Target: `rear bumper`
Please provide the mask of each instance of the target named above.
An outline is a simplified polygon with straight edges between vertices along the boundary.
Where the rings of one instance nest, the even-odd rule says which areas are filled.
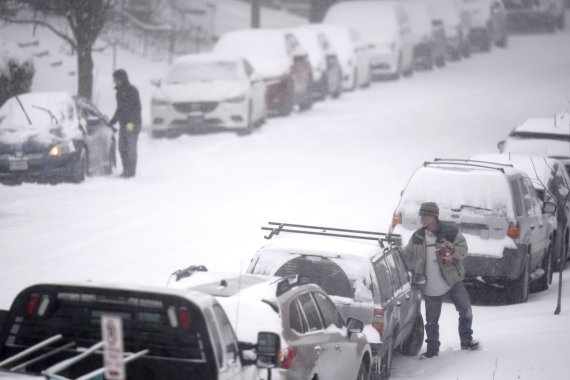
[[[60,157],[24,158],[21,160],[26,162],[27,170],[10,170],[10,159],[0,159],[0,181],[41,181],[64,180],[72,177],[79,160],[78,152],[70,154],[67,154]]]
[[[519,277],[523,270],[527,251],[525,246],[519,245],[517,249],[505,248],[502,257],[495,257],[475,255],[468,255],[463,261],[466,275],[465,282],[476,282],[478,277],[481,277],[484,281],[494,283],[500,282],[503,280],[513,280]]]

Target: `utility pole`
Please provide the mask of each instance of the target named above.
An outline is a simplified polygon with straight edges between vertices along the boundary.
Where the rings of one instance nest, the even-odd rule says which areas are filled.
[[[256,29],[260,28],[261,19],[260,4],[261,0],[251,0],[251,28]]]

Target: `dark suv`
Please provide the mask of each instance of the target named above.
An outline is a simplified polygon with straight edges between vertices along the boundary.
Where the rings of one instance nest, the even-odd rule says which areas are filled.
[[[271,232],[265,237],[270,240],[258,252],[247,269],[248,273],[282,276],[295,274],[307,277],[326,291],[345,318],[355,318],[364,322],[364,331],[370,344],[372,353],[371,378],[389,379],[391,370],[393,350],[398,348],[404,355],[417,355],[423,343],[424,330],[420,307],[421,295],[410,283],[409,274],[395,246],[399,241],[398,236],[389,236],[381,233],[279,223],[270,222],[268,227],[262,228]]]
[[[552,270],[552,257],[550,247],[553,230],[547,215],[556,212],[555,203],[541,202],[528,176],[510,165],[473,160],[436,159],[426,163],[414,172],[402,193],[400,201],[395,211],[390,232],[399,233],[406,243],[415,230],[421,227],[418,212],[422,201],[434,201],[439,205],[441,222],[456,226],[467,239],[468,254],[464,261],[467,285],[488,285],[504,288],[508,304],[527,302],[531,282],[535,282],[537,289],[544,290],[549,287],[549,274]]]

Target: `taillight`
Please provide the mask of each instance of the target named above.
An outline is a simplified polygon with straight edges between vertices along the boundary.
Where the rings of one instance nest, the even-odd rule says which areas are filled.
[[[297,349],[293,347],[287,347],[287,349],[284,357],[279,358],[281,368],[288,369],[290,368],[297,354]]]
[[[507,234],[510,238],[514,240],[515,243],[517,243],[519,238],[520,238],[520,228],[518,222],[510,222],[509,225],[508,229]]]
[[[402,216],[400,212],[394,212],[390,229],[390,232],[393,232],[394,228],[398,225],[402,224]]]
[[[185,329],[189,329],[190,326],[190,322],[188,312],[186,308],[185,307],[181,307],[178,311],[178,315],[181,326]]]
[[[26,312],[28,315],[32,315],[36,311],[39,304],[40,299],[39,295],[36,294],[32,294],[30,298],[26,307]]]
[[[384,310],[380,308],[375,308],[373,311],[373,318],[372,327],[377,330],[381,338],[383,338],[384,334]]]

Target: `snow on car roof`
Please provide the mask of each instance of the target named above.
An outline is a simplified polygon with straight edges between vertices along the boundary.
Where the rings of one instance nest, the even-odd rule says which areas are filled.
[[[210,53],[200,53],[198,54],[190,54],[182,56],[176,59],[173,64],[186,63],[193,63],[197,62],[201,63],[218,62],[223,62],[227,61],[232,62],[239,62],[243,59],[238,54]]]
[[[507,138],[502,149],[503,153],[511,153],[536,156],[543,156],[554,157],[562,159],[566,159],[570,158],[570,142],[566,138],[560,139],[555,136],[551,138],[544,138],[544,136],[533,137],[527,136],[522,137],[515,135]]]
[[[559,135],[570,135],[570,114],[566,113],[561,113],[548,118],[529,118],[523,122],[512,131],[515,132],[522,132],[539,133]]]
[[[349,25],[354,27],[361,31],[363,36],[369,39],[374,40],[383,36],[371,35],[379,30],[396,32],[397,28],[397,22],[394,9],[401,6],[397,1],[354,1],[337,3],[330,8],[324,19],[326,23]]]
[[[280,277],[235,273],[213,272],[207,272],[197,271],[188,276],[176,281],[171,281],[168,287],[179,289],[195,289],[215,296],[224,297],[229,297],[235,295],[239,291],[261,283],[275,281]]]

